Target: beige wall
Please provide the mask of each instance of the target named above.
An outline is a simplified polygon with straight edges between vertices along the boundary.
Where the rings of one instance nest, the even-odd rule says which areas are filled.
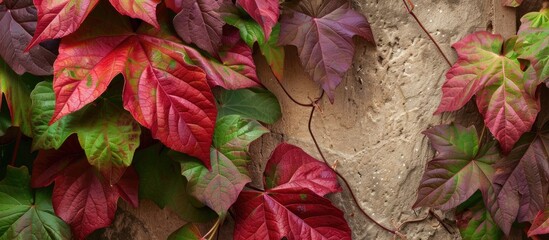
[[[426,163],[433,155],[426,138],[420,133],[431,126],[453,121],[454,115],[433,116],[441,95],[441,88],[448,66],[432,44],[407,12],[401,0],[354,0],[355,9],[367,16],[372,25],[377,47],[358,41],[354,63],[336,93],[335,104],[331,105],[326,99],[321,102],[322,111],[315,114],[313,125],[318,140],[329,161],[339,161],[337,169],[350,181],[362,207],[376,219],[388,226],[410,219],[425,216],[425,209],[412,211],[411,206],[415,200],[417,187]],[[513,34],[515,23],[514,10],[499,8],[500,0],[414,0],[416,5],[415,12],[453,62],[456,57],[450,46],[467,34],[491,26],[497,31],[509,35]],[[297,106],[287,98],[276,83],[264,61],[259,58],[258,72],[265,85],[279,97],[284,115],[281,121],[271,127],[272,133],[253,144],[253,155],[264,164],[273,148],[282,140],[298,145],[313,156],[318,156],[307,129],[309,109]],[[125,239],[163,239],[182,224],[175,215],[159,210],[149,202],[145,202],[138,212],[123,205],[114,226],[100,234],[96,234],[96,238]],[[319,89],[301,69],[295,49],[287,48],[286,78],[283,83],[291,94],[303,102],[318,95]],[[353,230],[353,239],[389,239],[393,237],[368,221],[357,211],[348,194],[344,192],[331,197],[340,208],[344,210]],[[422,223],[410,225],[402,230],[411,239],[448,239],[459,238],[458,234],[450,235],[434,219],[430,218]],[[460,117],[457,121],[467,124],[477,121],[474,107],[470,107],[456,114]],[[230,239],[231,233],[229,227],[224,232],[222,239]],[[261,172],[263,164],[258,164],[254,167],[256,174]]]

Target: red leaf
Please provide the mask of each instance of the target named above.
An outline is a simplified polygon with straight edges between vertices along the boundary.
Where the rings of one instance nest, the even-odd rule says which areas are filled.
[[[165,4],[168,8],[177,13],[183,10],[183,1],[185,0],[164,0]]]
[[[255,21],[261,25],[265,34],[265,38],[269,39],[273,28],[278,21],[279,15],[279,1],[273,0],[237,0],[237,4],[239,4]]]
[[[35,46],[28,52],[24,51],[27,46],[30,42],[34,33],[37,19],[36,9],[33,4],[32,0],[11,0],[4,3],[0,3],[0,21],[0,53],[1,58],[4,59],[17,74],[21,75],[26,72],[36,75],[51,75],[53,69],[52,65],[57,55],[43,46]]]
[[[318,195],[323,196],[330,193],[340,192],[341,188],[337,181],[337,176],[333,170],[328,166],[320,162],[309,155],[299,148],[289,144],[281,143],[274,151],[265,168],[265,184],[266,188],[279,190],[290,189],[295,189],[306,188]]]
[[[289,240],[314,239],[321,239],[338,240],[351,239],[351,231],[346,222],[341,211],[332,205],[329,200],[318,196],[308,189],[283,189],[281,190],[272,190],[265,193],[248,191],[243,191],[234,206],[236,213],[236,223],[234,235],[234,240],[250,240],[254,239],[277,240],[281,239],[285,237]]]
[[[177,14],[173,21],[174,26],[179,36],[188,43],[193,43],[213,56],[217,56],[217,51],[221,44],[221,37],[224,23],[220,15],[217,11],[220,6],[220,0],[182,0],[181,6],[182,10]]]
[[[121,195],[127,201],[134,205],[138,202],[137,193],[138,189],[137,182],[137,175],[131,167],[116,185],[110,185],[93,166],[89,164],[81,147],[71,144],[76,141],[70,141],[57,150],[40,151],[38,156],[34,163],[32,178],[32,186],[37,187],[46,186],[55,181],[52,200],[56,214],[71,226],[74,236],[78,239],[82,239],[97,229],[110,225],[114,218],[118,199]]]
[[[34,0],[34,4],[38,11],[38,21],[34,35],[32,40],[28,46],[27,50],[31,49],[32,47],[45,40],[61,38],[74,32],[83,22],[88,15],[100,0],[62,0],[58,1],[44,0]]]
[[[528,236],[530,237],[536,235],[549,234],[549,204],[546,203],[546,205],[545,210],[539,212],[536,216],[532,223],[532,225],[529,231],[528,232]]]
[[[330,168],[323,163],[310,157],[300,149],[288,144],[282,144],[277,147],[267,165],[265,174],[266,192],[248,191],[243,191],[234,206],[236,222],[234,236],[235,240],[261,239],[270,240],[278,240],[285,237],[289,240],[312,239],[351,239],[351,231],[341,211],[332,205],[329,200],[317,195],[317,193],[323,194],[340,191],[335,174]]]
[[[156,8],[160,1],[161,0],[109,0],[118,12],[124,15],[129,16],[133,18],[141,19],[146,22],[158,28],[160,27],[157,21],[156,16]]]
[[[99,6],[78,31],[61,41],[60,54],[54,65],[55,72],[54,89],[56,96],[56,108],[52,121],[53,122],[65,115],[78,110],[94,100],[104,92],[111,81],[117,74],[123,74],[126,80],[123,96],[124,106],[140,124],[150,129],[153,136],[172,149],[197,157],[210,167],[209,153],[216,115],[214,99],[203,72],[199,68],[191,66],[187,63],[185,53],[189,48],[181,44],[167,26],[167,18],[162,18],[160,30],[144,24],[134,33],[128,19],[121,16],[110,7],[103,4]],[[97,28],[98,25],[110,26],[108,28]]]
[[[332,104],[334,100],[334,91],[341,81],[344,74],[351,65],[355,47],[352,37],[357,35],[373,43],[373,35],[369,24],[366,17],[352,10],[349,5],[348,1],[342,0],[322,1],[322,4],[311,3],[312,0],[304,0],[299,2],[298,10],[290,10],[281,16],[281,30],[279,43],[285,45],[293,45],[297,47],[302,64],[314,81],[321,85],[326,92]]]
[[[503,55],[503,38],[499,35],[494,35],[487,32],[477,32],[466,37],[453,45],[457,52],[459,58],[446,75],[447,80],[443,86],[443,97],[436,113],[459,110],[475,95],[478,108],[484,117],[484,122],[499,142],[504,153],[508,153],[522,134],[530,130],[540,109],[539,100],[529,94],[525,89],[524,74],[517,60]],[[513,47],[505,46],[511,49]]]

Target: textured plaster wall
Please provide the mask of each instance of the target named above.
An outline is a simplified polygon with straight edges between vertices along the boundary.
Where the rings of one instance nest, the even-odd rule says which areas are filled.
[[[376,47],[358,40],[354,63],[336,93],[335,105],[325,100],[321,102],[322,112],[316,112],[313,122],[313,129],[329,162],[338,161],[337,168],[349,181],[360,203],[375,219],[390,227],[403,221],[425,216],[427,210],[421,209],[414,212],[411,208],[416,196],[416,191],[426,163],[433,155],[427,140],[421,132],[432,126],[453,121],[454,115],[433,116],[441,95],[441,88],[448,65],[409,14],[400,0],[354,0],[353,6],[369,18],[376,40]],[[456,57],[450,45],[473,31],[491,28],[508,36],[514,32],[515,19],[513,11],[499,8],[500,0],[414,0],[416,7],[414,11],[453,62]],[[277,95],[282,106],[283,119],[271,127],[272,132],[252,145],[252,155],[262,163],[252,166],[258,177],[271,152],[277,144],[283,140],[301,147],[315,157],[319,157],[307,130],[309,109],[297,106],[287,98],[276,83],[265,63],[258,65],[258,74],[267,87]],[[134,210],[123,204],[114,226],[95,235],[95,238],[124,239],[165,239],[167,235],[183,224],[174,214],[161,210],[149,202],[142,202],[141,210]],[[309,79],[300,66],[295,49],[287,48],[286,78],[283,83],[292,95],[302,102],[308,102],[319,94],[318,87]],[[354,206],[347,191],[330,197],[344,212],[353,230],[353,239],[392,239],[392,235],[386,233],[362,216]],[[433,217],[418,224],[412,224],[401,230],[411,239],[458,239],[460,234],[448,234]],[[464,124],[478,122],[473,105],[455,115],[468,116],[455,120]],[[230,239],[230,228],[224,228],[221,239]]]

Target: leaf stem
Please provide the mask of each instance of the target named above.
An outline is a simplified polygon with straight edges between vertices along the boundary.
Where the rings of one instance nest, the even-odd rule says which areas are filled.
[[[15,165],[17,158],[18,151],[19,149],[22,136],[21,130],[20,132],[19,130],[17,137],[14,149],[13,148],[13,153],[10,165],[12,166],[16,166]]]
[[[215,236],[218,228],[219,228],[221,218],[220,216],[212,227],[203,237],[208,239],[209,240],[213,240],[213,239]]]
[[[288,97],[291,100],[296,104],[303,107],[313,107],[313,105],[311,104],[305,104],[298,101],[292,96],[289,93],[283,85],[280,80],[280,79],[277,78],[276,81],[278,84]]]
[[[440,46],[437,42],[427,30],[424,26],[423,24],[418,18],[413,11],[414,7],[412,0],[403,0],[403,2],[408,12],[415,20],[421,28],[427,35],[435,46],[446,62],[449,66],[453,66],[452,65],[449,59],[442,50]]]
[[[444,228],[449,234],[454,234],[453,231],[450,230],[443,221],[440,216],[439,216],[431,209],[429,209],[429,214],[435,218]]]

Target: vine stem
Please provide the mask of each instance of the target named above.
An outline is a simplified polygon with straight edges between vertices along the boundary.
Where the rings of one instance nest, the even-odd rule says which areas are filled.
[[[209,239],[207,240],[212,240],[215,236],[218,228],[219,228],[221,218],[222,217],[218,218],[214,225],[212,227],[203,237]]]
[[[22,135],[21,131],[19,131],[17,137],[13,152],[13,153],[12,157],[10,166],[15,166],[15,165],[17,158],[18,149],[19,149],[22,136]]]
[[[431,41],[436,47],[439,52],[445,60],[448,65],[452,67],[452,63],[446,55],[442,50],[440,46],[437,42],[427,30],[424,26],[423,24],[418,18],[413,11],[414,7],[412,0],[403,0],[403,2],[409,14],[414,18],[417,23],[430,39]]]

